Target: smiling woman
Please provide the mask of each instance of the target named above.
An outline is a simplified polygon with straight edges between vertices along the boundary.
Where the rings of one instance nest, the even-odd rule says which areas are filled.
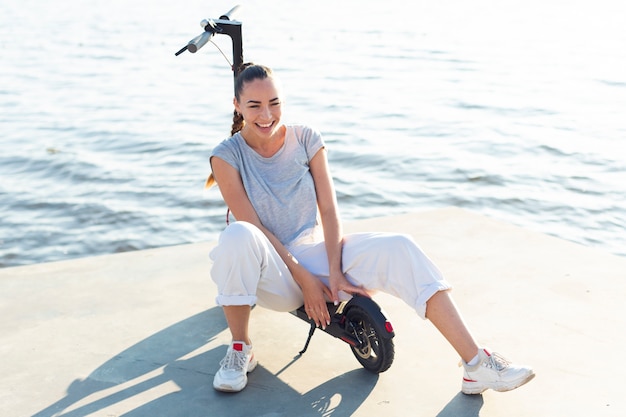
[[[368,296],[371,291],[381,291],[396,296],[413,308],[419,317],[430,320],[458,353],[464,364],[463,393],[478,394],[488,389],[507,391],[523,385],[535,376],[530,367],[514,365],[480,347],[466,326],[449,293],[451,287],[434,264],[408,235],[384,233],[357,233],[344,235],[335,191],[322,134],[307,126],[281,124],[281,96],[270,69],[260,65],[249,65],[238,75],[235,84],[235,118],[242,117],[241,129],[215,147],[210,158],[211,167],[223,198],[237,220],[221,232],[218,244],[211,252],[212,266],[211,275],[218,288],[217,303],[222,306],[233,340],[214,378],[213,387],[219,391],[238,392],[246,387],[248,373],[256,367],[249,331],[251,307],[257,305],[278,311],[292,311],[303,305],[306,316],[318,326],[324,328],[331,323],[327,300],[336,304],[352,295]]]

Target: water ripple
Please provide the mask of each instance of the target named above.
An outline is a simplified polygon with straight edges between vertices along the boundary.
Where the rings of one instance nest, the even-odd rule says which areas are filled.
[[[285,120],[313,125],[324,133],[344,221],[449,206],[463,207],[534,230],[626,256],[626,170],[621,146],[626,130],[622,111],[626,103],[626,54],[622,53],[623,12],[597,6],[593,14],[582,13],[575,3],[565,8],[535,0],[514,9],[493,2],[415,3],[415,14],[393,13],[404,4],[348,1],[332,3],[341,24],[327,17],[325,4],[314,2],[299,5],[301,12],[282,16],[291,7],[283,0],[272,3],[250,0],[242,10],[246,58],[273,66],[286,89]],[[0,68],[0,125],[4,145],[0,157],[0,267],[12,266],[215,239],[225,223],[226,208],[217,189],[203,191],[210,150],[228,134],[232,116],[232,74],[217,48],[209,44],[199,54],[172,55],[195,34],[198,21],[225,10],[208,10],[204,1],[190,0],[184,9],[169,1],[47,2],[42,0],[5,0],[0,17],[5,36],[0,41],[4,64]],[[214,39],[228,53],[230,40]],[[546,19],[558,12],[562,20]],[[571,30],[580,27],[593,27],[592,31]],[[527,21],[533,21],[533,31],[527,31]]]

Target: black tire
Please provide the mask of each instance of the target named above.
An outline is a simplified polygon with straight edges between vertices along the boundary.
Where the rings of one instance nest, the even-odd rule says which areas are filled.
[[[380,373],[386,371],[392,365],[395,353],[393,339],[382,336],[386,330],[384,328],[384,323],[380,324],[374,323],[366,311],[357,306],[352,306],[346,313],[346,330],[353,333],[358,339],[363,341],[362,346],[351,346],[351,350],[356,358],[364,368],[373,373]]]

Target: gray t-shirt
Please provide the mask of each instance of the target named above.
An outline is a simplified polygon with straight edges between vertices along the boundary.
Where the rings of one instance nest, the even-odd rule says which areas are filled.
[[[211,157],[216,156],[235,168],[240,174],[247,194],[263,225],[275,235],[283,244],[288,245],[304,231],[318,225],[318,212],[315,188],[312,176],[309,170],[309,162],[318,151],[325,146],[320,133],[306,126],[287,126],[284,144],[278,152],[269,158],[265,158],[249,147],[239,132],[222,142],[214,148]]]

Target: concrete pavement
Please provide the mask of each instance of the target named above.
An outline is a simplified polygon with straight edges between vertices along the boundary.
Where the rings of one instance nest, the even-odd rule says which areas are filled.
[[[473,332],[481,342],[515,361],[532,364],[538,377],[513,392],[467,396],[460,393],[461,375],[457,356],[429,322],[420,320],[404,303],[382,293],[374,297],[394,323],[396,358],[390,370],[375,376],[362,369],[346,345],[320,332],[314,336],[306,355],[295,358],[306,338],[309,325],[288,314],[254,308],[251,327],[259,367],[251,374],[248,387],[238,395],[214,392],[211,382],[230,339],[221,309],[214,304],[215,289],[209,277],[211,242],[11,268],[0,269],[0,416],[14,417],[91,416],[184,417],[207,416],[437,416],[441,417],[536,416],[626,416],[623,350],[626,338],[626,259],[453,208],[347,223],[346,232],[366,230],[410,233],[439,266],[455,287],[453,294]]]

